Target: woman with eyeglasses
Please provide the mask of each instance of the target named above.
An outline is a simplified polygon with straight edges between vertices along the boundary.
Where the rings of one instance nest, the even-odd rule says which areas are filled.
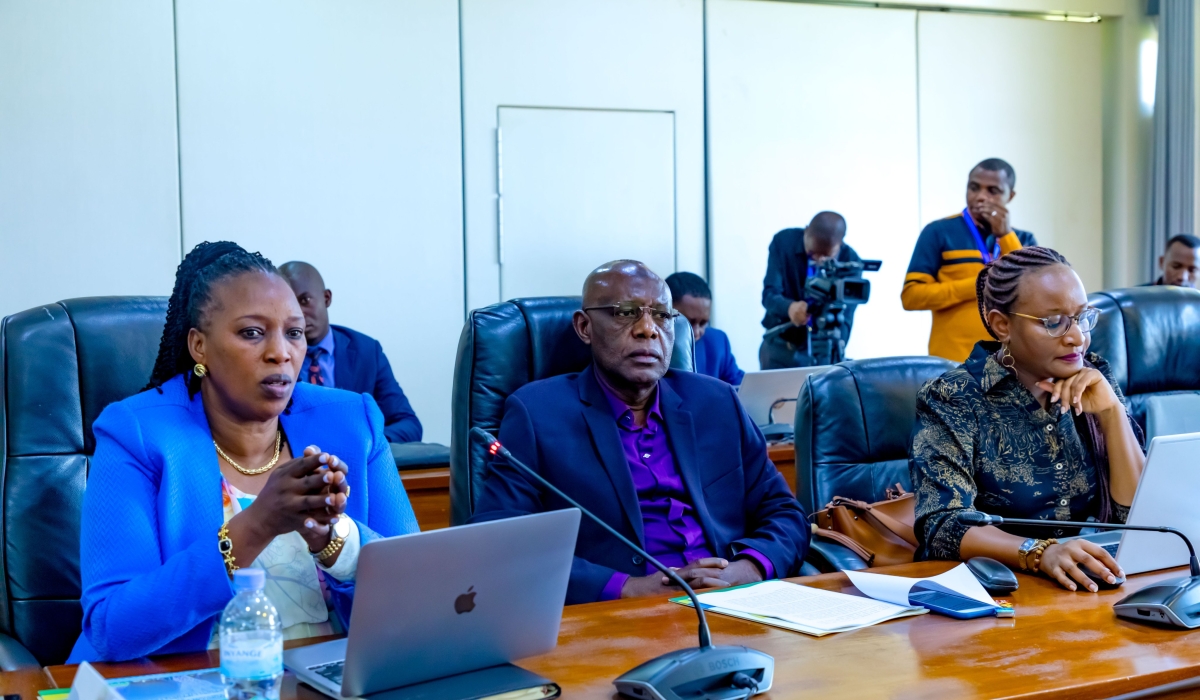
[[[986,266],[976,279],[979,310],[989,334],[999,342],[979,342],[965,363],[923,386],[917,401],[917,426],[912,449],[911,473],[916,497],[917,559],[965,560],[979,555],[994,558],[1017,570],[1043,573],[1070,590],[1099,588],[1080,568],[1084,567],[1111,584],[1124,572],[1100,545],[1078,539],[1061,542],[1056,539],[1078,533],[1068,528],[970,527],[958,521],[958,513],[974,510],[1002,517],[1124,523],[1145,463],[1140,433],[1126,411],[1123,396],[1104,359],[1087,351],[1100,311],[1089,306],[1083,284],[1062,255],[1048,248],[1031,246],[1005,255]]]

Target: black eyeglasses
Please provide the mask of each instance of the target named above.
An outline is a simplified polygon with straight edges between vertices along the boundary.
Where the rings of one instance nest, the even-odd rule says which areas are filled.
[[[641,306],[638,302],[628,301],[609,305],[588,307],[584,307],[582,311],[605,310],[610,312],[618,324],[625,326],[635,323],[648,313],[655,324],[663,329],[673,328],[674,319],[679,316],[678,312],[662,306],[651,307],[647,306]]]
[[[1038,317],[1011,311],[1012,315],[1041,322],[1051,337],[1062,337],[1069,331],[1073,323],[1077,323],[1082,333],[1087,333],[1093,330],[1097,323],[1100,313],[1100,309],[1093,307],[1088,307],[1075,316],[1071,316],[1064,314],[1057,314],[1046,317]]]

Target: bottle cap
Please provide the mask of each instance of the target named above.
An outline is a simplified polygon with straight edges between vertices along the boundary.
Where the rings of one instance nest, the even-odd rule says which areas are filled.
[[[234,572],[233,586],[236,591],[251,590],[258,590],[263,588],[265,583],[265,572],[259,568],[243,568]]]

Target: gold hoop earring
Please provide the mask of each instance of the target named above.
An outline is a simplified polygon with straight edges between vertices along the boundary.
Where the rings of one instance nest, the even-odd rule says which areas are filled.
[[[1007,369],[1011,370],[1015,370],[1015,360],[1009,352],[1007,344],[1003,344],[1001,349],[1002,353],[1000,364]]]
[[[197,363],[193,369],[194,374],[199,378],[203,378],[207,373],[207,368],[204,364]]]

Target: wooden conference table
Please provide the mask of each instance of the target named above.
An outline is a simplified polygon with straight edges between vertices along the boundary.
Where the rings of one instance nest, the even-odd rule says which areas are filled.
[[[744,644],[773,655],[776,663],[775,684],[767,698],[1003,698],[1100,698],[1200,675],[1200,634],[1119,620],[1112,614],[1111,603],[1151,581],[1182,573],[1178,570],[1131,577],[1122,589],[1095,594],[1065,592],[1048,580],[1020,574],[1020,588],[1011,597],[1017,612],[1016,618],[960,621],[932,614],[890,622],[857,631],[816,638],[717,615],[709,616],[715,644]],[[521,665],[561,684],[565,698],[614,698],[612,678],[665,651],[696,644],[696,623],[693,611],[657,598],[566,607],[557,648],[550,653],[520,661]],[[219,658],[213,652],[163,657],[138,662],[96,665],[108,677],[215,667]],[[0,675],[0,693],[19,693],[24,700],[34,700],[37,689],[69,686],[76,667],[61,666]],[[925,562],[876,570],[910,576],[933,575],[953,566],[946,562]],[[807,585],[845,592],[855,592],[842,573],[795,579]],[[287,675],[283,698],[322,698]]]

